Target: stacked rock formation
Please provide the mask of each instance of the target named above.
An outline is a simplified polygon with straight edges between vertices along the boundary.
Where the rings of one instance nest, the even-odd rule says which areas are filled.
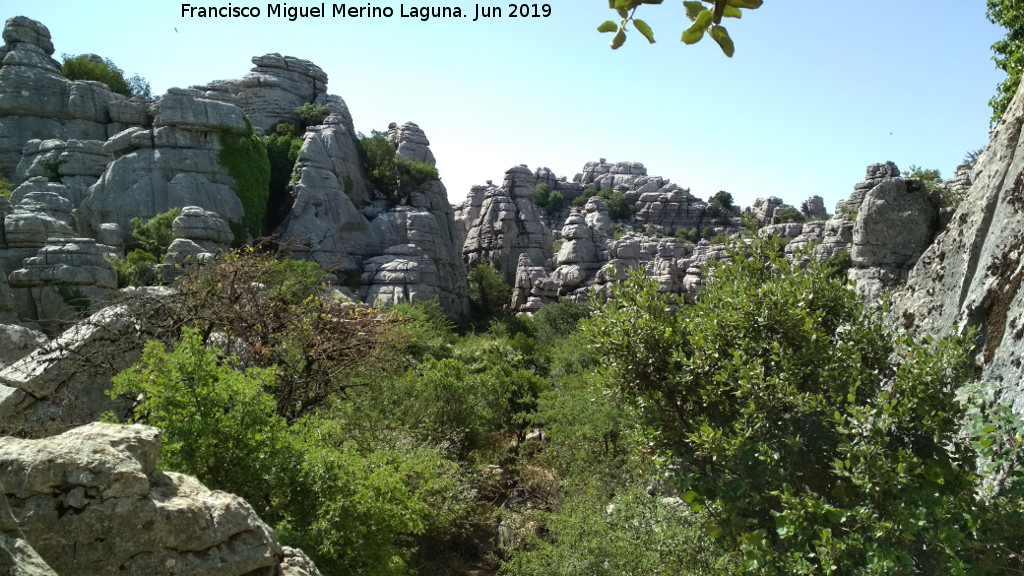
[[[2,33],[4,44],[0,49],[0,172],[14,177],[21,161],[23,148],[28,141],[48,139],[102,141],[139,120],[138,110],[141,105],[145,117],[144,104],[113,93],[103,84],[85,81],[71,82],[60,73],[60,64],[51,58],[54,48],[48,29],[38,22],[21,16],[7,20]]]
[[[181,209],[181,213],[172,223],[172,240],[164,260],[164,264],[177,265],[187,261],[202,262],[226,252],[234,239],[233,234],[228,224],[215,213],[196,206],[187,206]]]
[[[539,210],[532,200],[538,181],[537,177],[524,164],[507,170],[502,186],[474,186],[467,201],[456,208],[456,219],[464,233],[460,234],[463,258],[469,267],[484,263],[493,264],[511,284],[515,278],[521,254],[525,254],[532,266],[545,266],[552,253],[552,235],[544,224]]]
[[[221,101],[218,93],[172,89],[153,104],[155,115],[152,128],[134,127],[116,134],[103,144],[103,149],[114,158],[98,182],[90,187],[79,208],[83,231],[95,237],[103,224],[114,223],[121,228],[125,245],[133,245],[131,220],[136,217],[146,220],[174,208],[198,206],[216,213],[231,224],[240,225],[244,215],[242,204],[235,190],[236,183],[220,160],[221,134],[246,135],[248,130],[243,111],[233,103]]]

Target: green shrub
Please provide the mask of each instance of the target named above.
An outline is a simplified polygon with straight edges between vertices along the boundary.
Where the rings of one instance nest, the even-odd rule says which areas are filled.
[[[221,149],[218,156],[218,161],[235,181],[235,193],[241,201],[244,210],[243,229],[254,238],[261,236],[269,198],[271,167],[266,148],[261,139],[253,134],[251,125],[246,118],[247,134],[240,134],[224,131],[219,134]],[[235,242],[239,243],[244,242],[244,238],[235,231]]]
[[[399,204],[407,200],[410,193],[427,183],[438,179],[437,169],[430,164],[397,157],[395,147],[388,138],[386,133],[373,131],[369,137],[363,136],[359,140],[361,155],[371,182],[391,203]]]
[[[157,282],[156,267],[160,260],[151,253],[141,249],[136,249],[129,253],[124,258],[105,256],[112,265],[117,275],[119,289],[130,286],[150,285]]]
[[[565,200],[563,194],[559,191],[556,190],[551,192],[549,196],[546,208],[548,214],[555,215],[563,209],[565,205]]]
[[[306,127],[320,125],[325,117],[325,110],[323,106],[307,103],[295,109],[303,124],[303,130]]]
[[[469,297],[471,308],[474,314],[480,316],[494,316],[501,313],[508,306],[512,290],[500,272],[491,263],[484,263],[474,266],[471,270],[468,278],[469,284]]]
[[[147,98],[151,98],[151,92],[148,82],[137,74],[128,79],[124,77],[124,72],[109,59],[100,61],[85,55],[75,56],[64,54],[61,70],[62,74],[70,80],[87,80],[100,82],[108,86],[111,91],[128,97],[139,96]]]
[[[533,200],[536,205],[541,208],[547,208],[550,197],[550,192],[547,184],[541,183],[536,186],[534,193]]]
[[[181,208],[174,208],[143,222],[142,218],[132,218],[131,223],[133,227],[133,236],[143,250],[154,256],[156,260],[162,259],[173,240],[172,231],[173,222],[181,213]]]
[[[5,176],[0,173],[0,196],[7,198],[10,198],[13,192],[12,186]]]
[[[58,183],[62,183],[62,177],[60,173],[60,167],[65,161],[61,157],[54,160],[40,160],[39,164],[43,167],[47,179],[51,182]]]
[[[280,369],[239,368],[241,361],[205,344],[197,331],[186,330],[171,350],[154,342],[147,344],[140,362],[115,377],[112,395],[123,394],[140,399],[130,419],[163,428],[160,468],[194,475],[211,488],[229,491],[245,498],[263,519],[274,526],[282,543],[302,547],[325,573],[342,574],[404,575],[418,545],[417,537],[428,533],[457,534],[465,524],[471,496],[464,473],[439,450],[401,439],[389,445],[385,434],[376,434],[374,443],[356,442],[358,435],[340,427],[341,421],[311,416],[290,426],[276,412],[276,403],[270,392],[276,388]]]
[[[292,124],[282,123],[275,128],[275,132],[263,140],[265,146],[270,167],[269,187],[264,229],[271,230],[284,219],[291,207],[292,198],[288,188],[296,171],[297,160],[303,144],[303,139],[295,135],[295,128]]]
[[[715,510],[709,528],[744,566],[744,572],[762,574],[1007,573],[1024,568],[1017,551],[1024,549],[1024,501],[1016,487],[993,499],[982,495],[976,451],[958,429],[965,412],[954,396],[971,372],[967,354],[970,337],[919,344],[895,336],[829,268],[813,261],[802,265],[781,256],[779,241],[770,239],[735,248],[728,262],[716,263],[695,306],[686,306],[682,299],[658,293],[657,285],[636,275],[589,321],[587,329],[608,363],[618,392],[637,402],[678,474],[677,485],[694,508]]]
[[[609,211],[609,217],[615,220],[627,220],[635,211],[635,207],[626,200],[625,195],[621,192],[606,188],[598,191],[593,188],[587,188],[577,197],[573,200],[572,205],[575,207],[583,207],[591,197],[598,196],[605,200]]]
[[[798,210],[794,208],[787,208],[782,210],[777,210],[774,214],[772,220],[772,224],[797,223],[801,223],[805,221],[803,214]]]
[[[708,199],[707,214],[716,222],[723,225],[729,224],[733,215],[733,211],[734,207],[732,195],[725,191],[720,191]]]

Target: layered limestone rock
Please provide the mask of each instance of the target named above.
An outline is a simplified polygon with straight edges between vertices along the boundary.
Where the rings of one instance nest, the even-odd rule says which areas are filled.
[[[481,263],[492,263],[510,284],[514,284],[520,254],[525,254],[533,266],[543,266],[552,255],[552,235],[544,224],[539,210],[532,200],[537,184],[537,177],[524,164],[507,170],[502,186],[476,186],[471,190],[469,199],[457,208],[456,218],[461,224],[465,233],[462,249],[463,259],[470,268]]]
[[[575,293],[576,298],[585,296],[587,284],[592,283],[594,277],[603,264],[608,261],[607,244],[612,235],[612,225],[606,202],[597,196],[589,199],[582,210],[574,209],[562,227],[562,244],[554,259],[555,268],[550,277],[558,287],[558,291],[561,296],[567,296]],[[582,288],[583,293],[577,293]]]
[[[200,262],[208,260],[228,251],[234,236],[228,224],[215,213],[196,206],[187,206],[182,208],[181,213],[172,223],[172,241],[163,262],[169,265],[181,264],[187,261]]]
[[[239,104],[254,126],[268,133],[278,124],[284,122],[299,124],[300,119],[295,110],[304,104],[313,102],[326,93],[328,77],[324,71],[310,61],[273,53],[251,58],[255,66],[249,73],[235,84],[231,91],[237,95]]]
[[[300,257],[315,261],[330,272],[344,278],[343,283],[351,287],[359,286],[359,297],[371,303],[436,300],[449,313],[460,314],[468,310],[466,270],[461,258],[459,235],[443,183],[435,180],[403,192],[402,199],[388,198],[373,189],[362,164],[347,109],[339,97],[324,98],[328,115],[322,124],[307,131],[295,170],[299,177],[294,187],[294,202],[276,234],[280,242]],[[398,157],[433,164],[434,159],[424,132],[412,122],[400,126],[391,124],[388,135]]]
[[[302,555],[291,550],[287,559],[272,530],[261,521],[246,501],[228,493],[209,490],[193,477],[155,469],[160,451],[160,430],[151,426],[92,423],[51,438],[36,440],[5,439],[0,445],[0,479],[11,508],[25,539],[58,574],[117,574],[241,576],[297,574],[296,569],[316,570]]]
[[[86,195],[89,187],[95,184],[113,158],[104,148],[104,142],[96,140],[30,140],[22,150],[22,157],[17,169],[16,180],[23,181],[35,177],[47,178],[52,182],[57,182],[66,188],[64,194],[74,207],[79,206]]]
[[[824,219],[829,216],[826,209],[823,198],[820,196],[815,195],[802,202],[800,206],[800,211],[805,219]]]
[[[993,133],[990,142],[972,171],[973,185],[946,228],[927,249],[910,272],[904,289],[895,294],[890,312],[892,322],[917,334],[946,335],[977,327],[976,361],[979,369],[976,375],[980,381],[994,382],[1013,401],[1017,412],[1024,411],[1024,298],[1021,287],[1024,276],[1024,153],[1021,146],[1021,130],[1024,123],[1024,92],[1019,91]]]
[[[118,306],[102,310],[0,371],[0,435],[41,436],[60,432],[81,424],[97,420],[108,410],[124,416],[128,407],[127,401],[109,399],[105,392],[110,389],[112,377],[139,359],[146,338],[136,321],[126,308]]]
[[[23,267],[10,273],[8,280],[14,297],[14,309],[20,318],[39,322],[45,328],[50,330],[61,328],[84,313],[99,310],[104,302],[118,291],[117,275],[111,263],[105,257],[107,250],[90,238],[50,239],[35,255],[24,260]]]
[[[9,506],[2,483],[0,483],[0,573],[9,576],[56,576],[55,572],[51,569],[26,540]]]
[[[146,220],[173,208],[197,206],[215,213],[233,225],[239,226],[244,216],[242,204],[235,192],[235,182],[220,159],[221,134],[246,135],[248,129],[241,109],[230,103],[219,100],[215,94],[193,90],[172,89],[154,103],[155,117],[152,128],[132,128],[116,134],[104,144],[104,150],[115,158],[98,181],[90,187],[80,207],[80,223],[85,231],[95,236],[104,223],[115,223],[121,228],[125,245],[133,245],[131,220],[136,217]]]
[[[111,92],[108,87],[98,82],[80,81],[72,82],[62,76],[59,63],[52,59],[54,49],[48,29],[39,22],[20,16],[7,20],[3,32],[4,45],[0,50],[0,172],[13,177],[20,162],[24,145],[31,140],[83,140],[102,141],[127,125],[125,114],[131,107],[125,97]]]

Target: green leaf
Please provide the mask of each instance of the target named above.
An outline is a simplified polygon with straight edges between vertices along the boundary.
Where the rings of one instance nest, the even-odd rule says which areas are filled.
[[[731,58],[734,53],[734,45],[725,28],[721,26],[712,26],[710,32],[711,37],[717,42],[726,56]]]
[[[606,21],[597,28],[598,32],[602,33],[613,32],[618,30],[619,26],[612,21]]]
[[[630,16],[627,10],[623,8],[617,8],[617,11],[621,18],[626,19]]]
[[[690,28],[684,31],[682,35],[681,41],[687,44],[694,44],[702,39],[712,19],[712,14],[709,10],[705,9],[698,16]]]
[[[723,13],[724,17],[735,18],[742,18],[742,12],[740,9],[733,6],[726,6]]]
[[[611,43],[611,48],[614,50],[620,48],[624,43],[626,39],[626,35],[624,30],[620,29],[613,39]]]
[[[655,43],[653,32],[649,25],[648,25],[642,20],[638,19],[634,19],[634,23],[636,27],[644,36],[651,44]]]
[[[756,9],[762,6],[764,0],[728,0],[728,5],[740,8],[752,9]]]
[[[695,22],[700,13],[705,10],[704,4],[702,2],[694,0],[687,0],[683,2],[687,18]]]

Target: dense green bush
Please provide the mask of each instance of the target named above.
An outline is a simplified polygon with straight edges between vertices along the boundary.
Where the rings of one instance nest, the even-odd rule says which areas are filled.
[[[723,225],[729,224],[733,216],[734,205],[732,195],[725,191],[720,191],[708,199],[707,215],[716,222]]]
[[[100,82],[108,86],[111,91],[128,97],[137,96],[151,98],[151,91],[148,82],[138,74],[126,79],[123,71],[114,64],[110,59],[98,60],[88,55],[79,55],[75,56],[64,54],[61,72],[67,78],[71,80],[87,80]]]
[[[547,184],[541,183],[536,186],[533,198],[534,203],[539,207],[543,209],[550,215],[556,214],[564,208],[565,201],[563,195],[558,190],[550,191]]]
[[[276,412],[276,403],[269,391],[274,390],[278,369],[240,368],[242,362],[204,344],[198,332],[186,330],[172,351],[157,343],[148,343],[140,363],[115,377],[112,394],[127,394],[140,399],[131,419],[163,428],[161,468],[194,474],[210,487],[239,494],[255,507],[261,518],[275,526],[283,543],[302,546],[326,573],[404,575],[416,545],[412,538],[431,530],[456,534],[467,512],[469,491],[463,471],[436,449],[406,442],[359,445],[340,430],[336,421],[310,417],[290,427]]]
[[[235,181],[235,193],[241,201],[244,211],[242,229],[233,229],[236,244],[244,243],[246,231],[253,239],[261,236],[269,198],[271,167],[266,147],[261,139],[253,134],[252,127],[246,118],[247,130],[246,134],[237,134],[225,131],[220,133],[219,138],[221,148],[218,158],[219,163],[226,168],[229,174]]]
[[[578,196],[573,200],[572,205],[576,207],[583,207],[591,197],[597,196],[605,200],[609,211],[609,217],[615,220],[627,220],[635,211],[635,206],[630,204],[626,199],[624,193],[607,188],[598,191],[592,188],[587,188]]]
[[[472,313],[478,316],[492,316],[496,315],[509,306],[509,299],[511,295],[511,289],[500,272],[489,262],[475,265],[469,272],[469,299]]]
[[[615,294],[586,327],[608,364],[618,392],[636,402],[656,431],[657,444],[670,454],[677,485],[693,508],[714,511],[708,529],[743,565],[745,573],[776,574],[954,573],[959,574],[1009,573],[1024,568],[1018,551],[1024,549],[1023,507],[1018,490],[983,498],[978,477],[978,454],[959,432],[965,409],[954,396],[970,375],[966,339],[919,344],[894,337],[846,284],[833,278],[835,270],[810,261],[806,266],[781,257],[779,241],[770,239],[734,249],[728,262],[716,264],[695,306],[658,292],[657,285],[637,276]],[[985,443],[985,427],[975,442]]]
[[[781,210],[777,210],[774,214],[772,220],[772,224],[801,223],[805,221],[805,218],[801,212],[794,208],[788,208]]]
[[[296,174],[296,165],[303,143],[303,139],[295,134],[295,127],[290,124],[282,123],[277,126],[274,132],[263,140],[265,146],[270,167],[268,199],[264,226],[264,230],[271,230],[284,219],[291,207],[291,195],[288,188]]]
[[[10,198],[13,192],[11,185],[4,175],[0,174],[0,196],[7,198]]]
[[[359,141],[362,158],[371,182],[391,203],[399,204],[407,200],[410,193],[429,182],[438,179],[437,169],[430,164],[397,157],[395,146],[388,138],[386,133],[373,131],[369,137],[361,136]]]
[[[172,231],[173,222],[181,213],[181,208],[174,208],[145,221],[140,218],[133,218],[131,222],[133,229],[133,236],[143,250],[154,256],[157,260],[162,259],[173,240]]]
[[[303,124],[303,129],[306,127],[320,125],[325,117],[325,110],[323,106],[306,103],[296,109],[295,110]]]

